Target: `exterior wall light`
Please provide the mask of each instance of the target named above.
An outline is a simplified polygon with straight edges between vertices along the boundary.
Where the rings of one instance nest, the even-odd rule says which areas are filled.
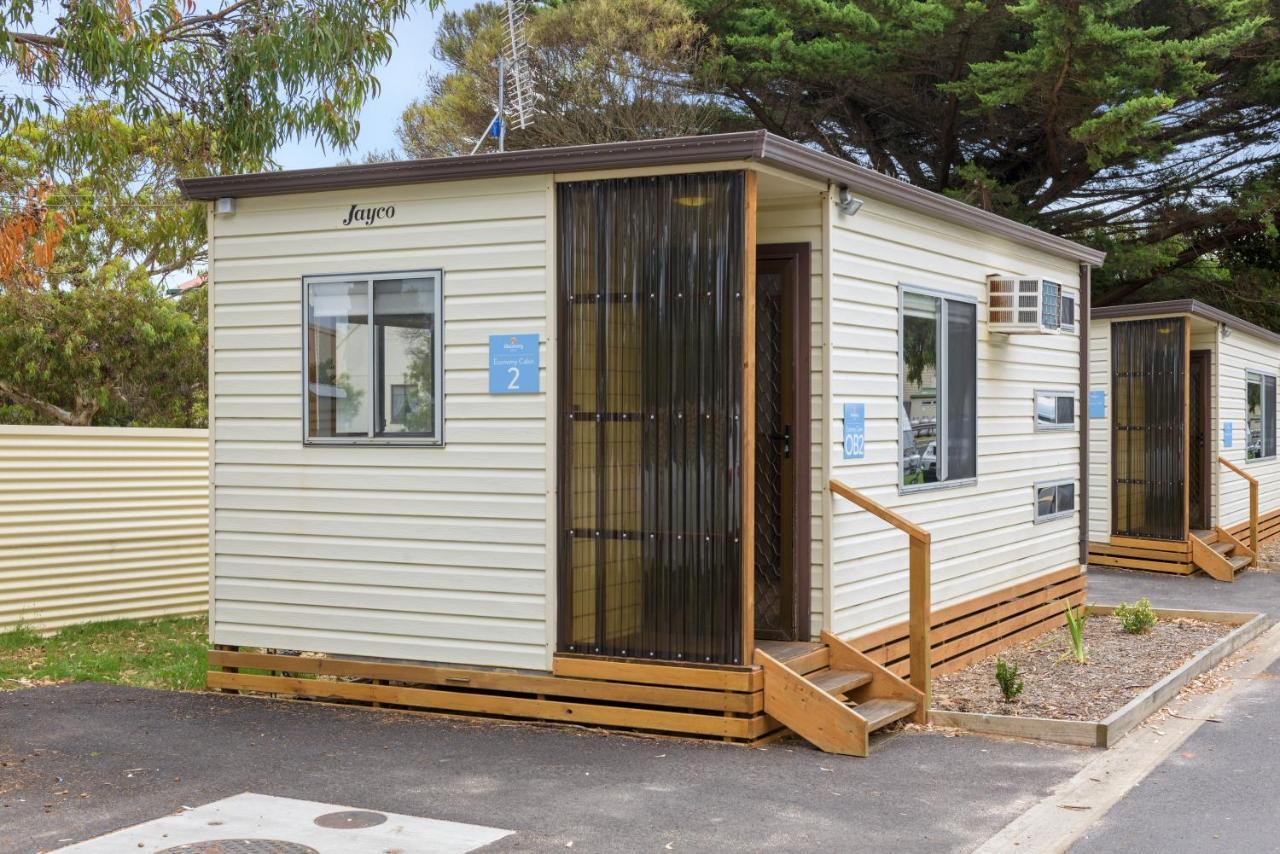
[[[837,206],[840,211],[848,216],[853,216],[860,210],[864,203],[864,201],[853,196],[847,187],[842,186],[839,191]]]

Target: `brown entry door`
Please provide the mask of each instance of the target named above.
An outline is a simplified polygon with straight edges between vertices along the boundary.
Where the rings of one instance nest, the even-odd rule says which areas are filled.
[[[809,636],[809,425],[808,244],[760,245],[757,256],[756,311],[755,612],[755,635],[762,640],[808,640]]]
[[[1209,478],[1212,470],[1210,441],[1211,433],[1210,420],[1211,352],[1206,350],[1193,350],[1190,355],[1190,428],[1189,493],[1190,527],[1194,529],[1209,529],[1211,525],[1210,499],[1211,491]]]

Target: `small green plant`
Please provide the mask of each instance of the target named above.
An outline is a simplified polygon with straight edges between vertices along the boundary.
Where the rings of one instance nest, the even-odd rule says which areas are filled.
[[[1127,633],[1136,635],[1148,633],[1158,621],[1148,598],[1144,597],[1133,604],[1121,603],[1115,610],[1115,616],[1120,619],[1123,629]]]
[[[1086,664],[1088,660],[1088,651],[1084,642],[1084,632],[1088,614],[1086,607],[1083,603],[1074,610],[1069,602],[1066,605],[1066,615],[1070,637],[1071,646],[1069,652],[1078,664]]]
[[[996,680],[1006,702],[1011,702],[1021,695],[1024,689],[1024,683],[1019,677],[1019,668],[1014,664],[1010,664],[1002,658],[998,658],[996,665]]]

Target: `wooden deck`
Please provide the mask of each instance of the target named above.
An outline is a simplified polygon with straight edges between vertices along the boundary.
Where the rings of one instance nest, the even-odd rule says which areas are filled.
[[[1108,543],[1089,542],[1089,564],[1094,565],[1186,575],[1193,571],[1190,542],[1120,537],[1112,537]]]
[[[777,735],[783,727],[764,713],[763,672],[760,667],[717,668],[557,656],[552,674],[357,660],[351,658],[280,655],[225,648],[209,650],[206,685],[211,689],[288,698],[304,698],[393,709],[545,721],[623,729],[752,744]]]
[[[1025,641],[1065,624],[1065,604],[1079,605],[1085,601],[1086,582],[1080,566],[1071,566],[978,597],[933,610],[930,633],[932,673],[936,675],[960,669],[978,660],[992,656],[1011,645]],[[909,641],[907,623],[900,623],[853,639],[848,642],[894,674],[904,678],[910,675]]]

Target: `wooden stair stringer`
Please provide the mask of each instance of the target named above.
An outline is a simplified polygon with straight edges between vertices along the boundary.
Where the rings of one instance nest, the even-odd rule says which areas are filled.
[[[1212,547],[1216,539],[1210,542],[1194,534],[1189,534],[1191,545],[1191,563],[1214,579],[1225,582],[1233,582],[1235,578],[1235,568],[1227,557],[1217,551]]]
[[[861,670],[871,674],[871,681],[857,689],[855,699],[878,698],[898,699],[914,702],[917,708],[911,716],[912,722],[924,725],[928,723],[928,714],[923,693],[907,681],[845,641],[824,630],[820,638],[830,648],[830,661],[832,667],[851,670]]]
[[[864,720],[838,699],[815,685],[802,675],[758,648],[753,658],[764,671],[764,712],[824,752],[864,757],[868,755],[870,734]]]
[[[1226,542],[1231,544],[1234,550],[1235,554],[1249,557],[1251,562],[1250,566],[1256,565],[1257,555],[1255,551],[1238,538],[1232,534],[1225,528],[1219,526],[1215,528],[1219,542]]]

